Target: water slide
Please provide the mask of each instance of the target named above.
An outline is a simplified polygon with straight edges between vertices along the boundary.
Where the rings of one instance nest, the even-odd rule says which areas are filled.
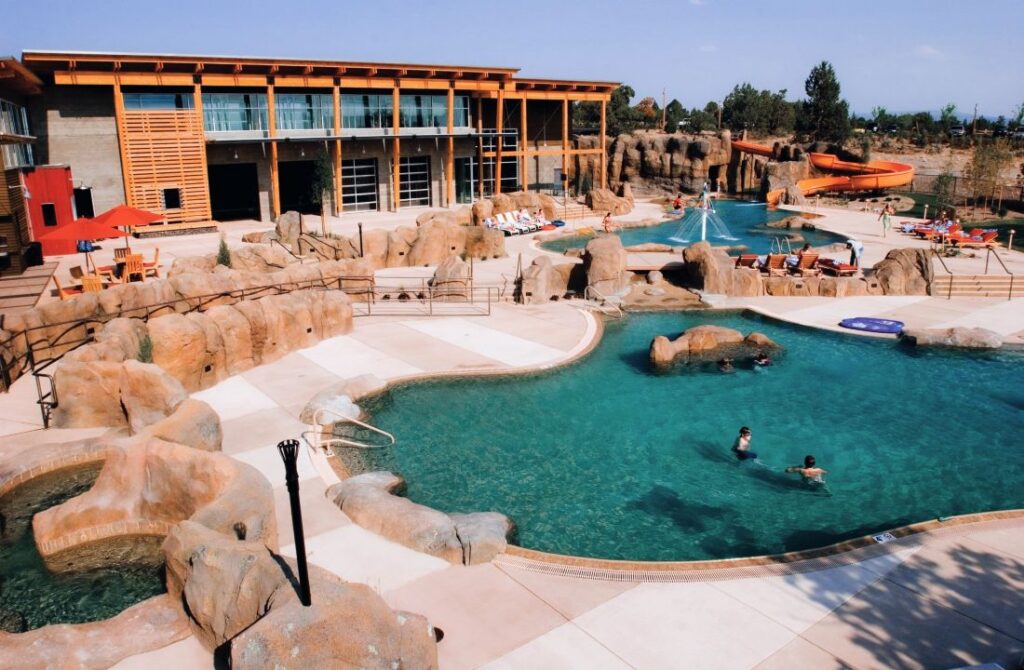
[[[889,161],[872,161],[865,163],[842,161],[834,154],[810,152],[809,158],[812,165],[819,170],[842,174],[826,177],[815,177],[798,181],[797,186],[805,196],[828,191],[874,191],[905,186],[911,183],[914,177],[914,169],[911,165]],[[733,149],[742,152],[771,157],[773,153],[773,147],[750,142],[735,140],[731,144]],[[768,192],[767,200],[769,205],[777,205],[784,192],[783,188]]]

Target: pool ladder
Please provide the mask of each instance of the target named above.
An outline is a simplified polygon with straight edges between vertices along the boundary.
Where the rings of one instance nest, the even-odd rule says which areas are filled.
[[[773,237],[771,242],[770,253],[775,254],[782,254],[784,253],[789,256],[793,255],[789,237]],[[785,243],[785,249],[783,249],[783,243]]]
[[[336,425],[340,423],[350,423],[359,427],[384,436],[389,440],[389,444],[373,445],[346,438],[334,436],[325,439],[325,432],[320,429],[308,430],[302,433],[302,438],[312,449],[320,451],[327,456],[335,455],[334,446],[367,449],[382,448],[396,444],[395,437],[390,433],[355,418],[347,416],[329,408],[320,408],[314,415],[314,424],[321,428],[324,424],[320,420],[325,413],[338,420],[326,425]]]

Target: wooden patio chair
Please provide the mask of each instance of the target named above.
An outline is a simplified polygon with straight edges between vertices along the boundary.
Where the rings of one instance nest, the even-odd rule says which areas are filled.
[[[153,276],[158,278],[160,277],[159,266],[160,268],[159,261],[160,250],[158,246],[155,251],[153,262],[144,262],[143,264],[145,276]]]
[[[125,262],[122,272],[121,279],[124,284],[133,281],[133,277],[137,277],[141,281],[145,281],[145,269],[142,254],[131,254],[125,258]]]
[[[101,293],[104,287],[104,283],[103,278],[97,275],[86,275],[81,278],[81,290],[85,293]]]
[[[71,297],[82,294],[83,290],[78,287],[62,287],[56,275],[54,275],[53,278],[59,298],[63,301]]]
[[[73,280],[80,281],[85,274],[84,269],[80,266],[74,266],[69,269],[69,274]]]
[[[118,247],[114,249],[114,258],[115,262],[121,262],[130,254],[130,250],[126,247]]]

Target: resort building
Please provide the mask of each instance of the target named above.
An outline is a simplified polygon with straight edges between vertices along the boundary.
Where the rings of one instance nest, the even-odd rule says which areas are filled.
[[[186,228],[214,220],[249,219],[270,220],[284,211],[320,212],[311,185],[318,170],[334,179],[335,194],[327,204],[329,212],[390,211],[422,206],[445,207],[504,192],[561,189],[572,156],[598,154],[605,175],[604,121],[606,104],[617,83],[520,78],[513,68],[227,57],[26,51],[20,65],[41,84],[28,101],[28,124],[37,140],[29,153],[37,164],[71,167],[73,216],[90,216],[122,203],[164,215],[166,224]],[[571,104],[584,101],[601,104],[600,147],[574,148],[571,142]]]
[[[41,263],[41,255],[36,247],[30,246],[32,237],[21,171],[33,165],[32,136],[29,130],[28,112],[25,105],[27,97],[39,94],[41,81],[14,58],[0,58],[0,272],[8,271],[19,274],[36,260]]]

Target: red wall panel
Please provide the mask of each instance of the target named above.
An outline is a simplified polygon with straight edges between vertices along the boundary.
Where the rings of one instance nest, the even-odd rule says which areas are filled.
[[[32,230],[33,239],[38,240],[44,235],[58,229],[74,220],[72,174],[69,166],[41,166],[26,169],[23,176],[28,195],[26,202]],[[76,241],[42,241],[44,256],[75,253],[76,249]],[[44,225],[43,204],[54,204],[57,226],[48,226]]]

